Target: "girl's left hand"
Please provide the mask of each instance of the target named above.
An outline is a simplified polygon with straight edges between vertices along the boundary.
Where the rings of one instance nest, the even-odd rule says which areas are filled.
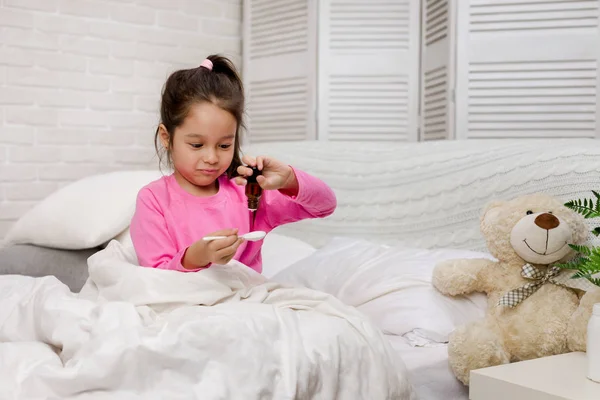
[[[290,166],[270,157],[264,156],[253,157],[245,155],[241,161],[251,167],[256,167],[263,173],[257,177],[257,181],[263,190],[282,190],[297,191],[298,187],[298,182],[294,172]],[[237,171],[240,176],[235,178],[235,182],[239,185],[245,185],[248,181],[243,177],[252,176],[252,169],[245,166],[239,166]]]

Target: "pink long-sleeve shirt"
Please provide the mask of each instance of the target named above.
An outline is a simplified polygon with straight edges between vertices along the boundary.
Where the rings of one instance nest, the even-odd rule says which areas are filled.
[[[138,194],[135,212],[131,222],[130,233],[140,266],[191,272],[200,270],[185,269],[182,265],[182,259],[188,247],[208,234],[223,229],[238,228],[240,235],[251,231],[260,230],[268,232],[281,225],[309,218],[321,218],[332,214],[336,206],[336,198],[333,192],[324,182],[298,169],[294,169],[299,185],[297,196],[289,196],[277,190],[264,190],[253,222],[247,206],[247,200],[244,187],[238,185],[225,176],[219,177],[219,188],[217,194],[206,197],[198,197],[187,192],[178,183],[173,175],[165,176],[145,186]],[[261,248],[263,241],[251,242],[245,241],[239,247],[234,258],[260,273],[262,269]]]

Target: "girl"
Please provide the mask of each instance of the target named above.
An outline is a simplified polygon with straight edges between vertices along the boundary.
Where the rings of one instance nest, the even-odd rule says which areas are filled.
[[[269,231],[280,225],[309,218],[321,218],[330,215],[337,205],[333,191],[320,180],[270,157],[240,157],[240,133],[244,108],[244,93],[242,83],[231,61],[221,56],[211,55],[197,68],[175,71],[166,81],[161,100],[161,120],[155,136],[155,147],[162,160],[160,148],[166,151],[167,161],[175,172],[152,182],[139,191],[130,231],[140,266],[183,271],[197,271],[213,264],[225,264],[234,258],[260,273],[262,269],[260,249],[263,242],[247,242],[237,236],[253,230]],[[252,169],[246,166],[256,167],[263,173],[256,179],[264,190],[255,217],[248,209],[244,187],[247,177],[252,175]],[[227,236],[223,239],[206,242],[201,238],[208,236]]]

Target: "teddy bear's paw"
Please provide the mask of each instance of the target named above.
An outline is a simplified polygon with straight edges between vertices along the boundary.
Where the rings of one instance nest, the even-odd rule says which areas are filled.
[[[469,381],[470,371],[477,369],[509,363],[511,357],[504,347],[504,343],[501,332],[497,329],[497,325],[492,321],[488,319],[484,319],[459,327],[450,335],[449,340],[448,352],[450,365],[455,375],[463,384],[468,385]]]
[[[440,292],[447,295],[453,295],[452,290],[452,278],[455,268],[454,266],[455,260],[446,260],[440,262],[436,264],[433,271],[432,282],[433,286]]]
[[[469,260],[454,259],[456,260],[446,260],[438,263],[435,267],[433,272],[432,281],[433,286],[441,293],[446,295],[455,296],[465,294],[471,292],[470,288],[477,279],[477,276],[470,271],[470,269],[465,267]]]

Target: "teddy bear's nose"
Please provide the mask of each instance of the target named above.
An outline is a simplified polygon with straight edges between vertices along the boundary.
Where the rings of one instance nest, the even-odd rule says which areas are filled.
[[[543,213],[536,217],[535,222],[536,225],[543,229],[549,230],[558,227],[560,224],[558,218],[553,215],[549,213]]]

